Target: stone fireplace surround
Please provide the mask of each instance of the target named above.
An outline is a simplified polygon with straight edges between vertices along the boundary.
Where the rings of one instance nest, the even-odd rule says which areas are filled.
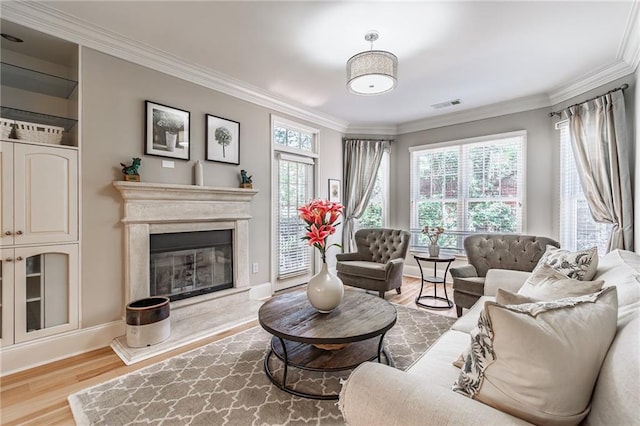
[[[240,289],[249,287],[249,243],[248,222],[251,217],[250,202],[258,191],[250,189],[206,187],[202,186],[133,182],[115,182],[114,186],[119,190],[124,200],[124,211],[122,222],[125,226],[125,304],[149,296],[149,236],[153,234],[231,229],[233,233],[234,257],[234,288]]]
[[[171,303],[172,334],[168,342],[147,348],[135,349],[126,347],[124,336],[116,339],[111,346],[127,365],[208,336],[205,330],[194,336],[176,335],[192,329],[195,320],[201,330],[208,321],[210,332],[219,331],[239,324],[247,319],[247,314],[257,310],[259,303],[249,300],[250,281],[249,250],[249,222],[251,218],[250,203],[258,191],[251,189],[208,187],[202,186],[118,181],[113,184],[120,192],[124,201],[122,221],[124,225],[124,239],[125,305],[135,300],[149,297],[150,263],[150,234],[229,229],[233,231],[233,261],[234,267],[233,288],[177,301]]]

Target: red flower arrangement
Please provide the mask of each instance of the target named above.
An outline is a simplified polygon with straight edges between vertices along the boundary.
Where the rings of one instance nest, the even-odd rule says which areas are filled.
[[[339,203],[331,202],[324,199],[313,200],[297,209],[300,213],[300,218],[308,224],[305,228],[307,232],[302,239],[307,240],[309,245],[319,249],[323,263],[326,263],[326,253],[327,249],[333,246],[342,247],[341,245],[336,243],[327,246],[327,238],[331,235],[335,233],[338,223],[336,223],[340,216],[343,212],[344,206]]]

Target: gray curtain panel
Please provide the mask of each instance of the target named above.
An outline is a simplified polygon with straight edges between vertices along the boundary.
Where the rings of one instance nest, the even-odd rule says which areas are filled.
[[[614,224],[609,241],[609,251],[619,248],[633,251],[633,201],[630,174],[630,140],[625,118],[625,107],[622,89],[584,103],[567,108],[564,112],[568,115],[571,144],[582,186],[594,220],[598,222]]]
[[[389,150],[391,141],[385,140],[369,140],[345,139],[343,147],[344,207],[344,217],[342,241],[343,245],[343,251],[348,252],[355,250],[355,243],[353,238],[354,230],[354,221],[362,216],[371,196],[374,186],[376,177],[384,152]]]

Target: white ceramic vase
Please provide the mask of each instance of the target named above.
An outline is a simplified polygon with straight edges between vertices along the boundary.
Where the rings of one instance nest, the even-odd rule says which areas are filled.
[[[344,287],[342,281],[337,277],[329,272],[327,264],[323,263],[321,271],[310,279],[307,288],[307,296],[312,306],[321,313],[329,313],[341,303],[344,293]]]
[[[439,256],[440,248],[437,244],[438,243],[431,243],[429,246],[429,256],[432,257],[437,257]]]

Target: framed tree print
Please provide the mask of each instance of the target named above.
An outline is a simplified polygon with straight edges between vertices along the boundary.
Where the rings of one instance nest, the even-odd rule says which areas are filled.
[[[190,112],[145,100],[145,154],[185,160],[190,160]]]
[[[206,131],[205,156],[206,160],[237,165],[240,165],[240,123],[235,121],[207,114],[206,115]]]

